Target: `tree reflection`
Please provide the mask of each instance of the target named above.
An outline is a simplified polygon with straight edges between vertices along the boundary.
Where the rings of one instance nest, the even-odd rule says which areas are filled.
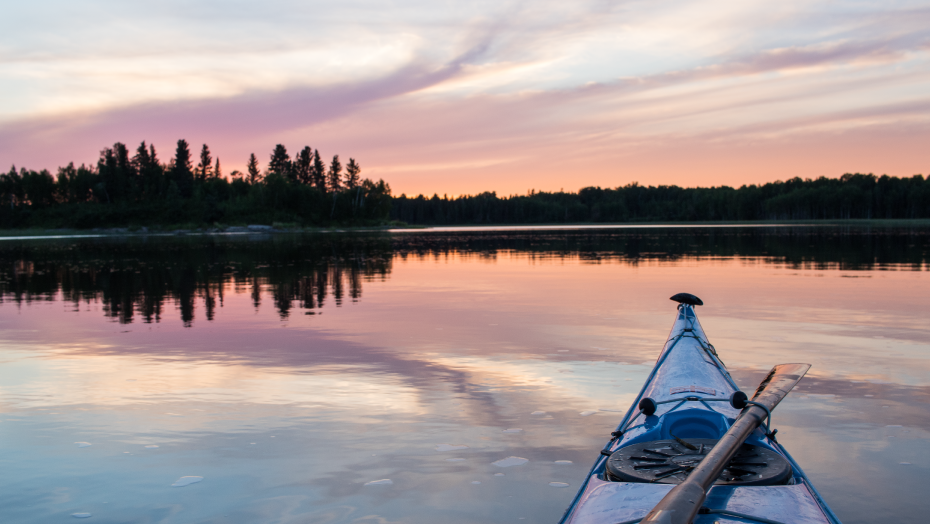
[[[362,280],[387,277],[391,267],[391,244],[387,237],[345,237],[328,235],[312,237],[261,238],[113,239],[100,239],[69,242],[41,241],[0,247],[0,301],[16,303],[59,300],[79,305],[99,302],[105,315],[123,324],[132,323],[138,315],[144,323],[160,322],[172,302],[185,326],[191,326],[197,317],[212,321],[223,304],[224,294],[230,292],[250,292],[254,308],[261,308],[263,296],[270,296],[280,318],[287,319],[296,306],[311,313],[330,302],[340,307],[346,290],[354,303],[362,297]]]
[[[803,269],[869,270],[877,268],[920,271],[930,269],[930,231],[924,228],[783,227],[731,228],[628,229],[561,231],[407,233],[396,235],[386,233],[356,234],[206,236],[200,237],[144,237],[22,241],[8,240],[0,244],[0,302],[64,301],[75,305],[99,303],[106,316],[126,325],[140,317],[144,323],[161,322],[172,306],[187,327],[197,319],[215,320],[228,293],[249,294],[256,310],[269,300],[282,320],[296,314],[315,315],[325,306],[343,307],[344,298],[353,303],[362,299],[363,281],[388,278],[394,258],[446,259],[476,257],[493,262],[500,256],[545,260],[577,259],[582,263],[618,263],[635,265],[648,261],[673,261],[685,258],[744,258],[759,263]]]

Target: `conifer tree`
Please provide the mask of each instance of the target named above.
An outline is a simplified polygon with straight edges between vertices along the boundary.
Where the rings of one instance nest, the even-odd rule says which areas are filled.
[[[327,191],[325,165],[321,159],[318,149],[314,153],[313,165],[311,173],[312,182],[315,187],[324,193]]]
[[[257,183],[261,180],[261,175],[257,159],[254,153],[251,153],[247,164],[248,180],[249,184],[253,185]]]
[[[328,174],[328,181],[329,189],[334,192],[340,191],[341,187],[341,180],[342,166],[337,155],[335,155],[331,162]]]
[[[138,174],[138,182],[135,189],[137,198],[152,197],[159,194],[161,185],[162,169],[158,161],[154,145],[150,145],[146,147],[144,140],[137,149],[132,161]]]
[[[294,176],[297,182],[304,184],[310,184],[312,181],[313,159],[313,150],[309,146],[305,146],[296,157],[294,163]]]
[[[137,148],[136,153],[132,160],[135,165],[136,165],[136,169],[142,172],[148,168],[150,162],[149,151],[146,145],[145,141],[142,141],[139,147]]]
[[[213,171],[213,177],[217,179],[218,179],[222,178],[222,174],[220,164],[220,159],[217,157],[214,170]]]
[[[286,177],[288,176],[291,169],[291,161],[284,145],[280,144],[277,144],[271,155],[268,167],[269,173],[274,173]]]
[[[197,176],[198,180],[203,181],[209,177],[212,171],[212,158],[207,144],[203,144],[200,156],[200,161],[197,167]]]
[[[359,186],[360,178],[360,167],[352,157],[346,166],[345,185],[347,189],[353,189]]]
[[[101,152],[98,164],[99,183],[96,188],[99,200],[109,203],[120,201],[127,197],[131,196],[133,186],[135,186],[137,172],[129,155],[129,151],[125,144],[118,142],[111,148],[105,148]]]
[[[170,181],[175,183],[182,197],[190,197],[193,189],[193,176],[190,150],[186,140],[182,139],[178,141],[172,168],[171,173]]]

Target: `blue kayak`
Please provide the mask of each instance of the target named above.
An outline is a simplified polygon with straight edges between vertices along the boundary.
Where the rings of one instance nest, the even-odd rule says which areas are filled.
[[[785,524],[840,524],[838,520],[795,461],[776,439],[776,430],[770,428],[771,410],[806,372],[808,364],[787,364],[775,367],[751,399],[739,390],[703,330],[693,310],[703,302],[693,295],[681,293],[671,298],[679,303],[676,319],[664,348],[638,396],[599,457],[559,524],[621,524],[648,523],[743,524],[755,522]],[[775,401],[770,390],[779,388]],[[704,479],[703,492],[696,486]]]

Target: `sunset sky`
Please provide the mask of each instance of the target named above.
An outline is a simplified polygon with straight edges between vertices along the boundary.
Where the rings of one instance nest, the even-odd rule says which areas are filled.
[[[341,2],[253,1],[47,1],[6,3],[0,24],[0,167],[56,168],[68,162],[94,163],[101,148],[120,140],[134,149],[142,139],[155,144],[162,161],[169,161],[178,138],[186,138],[197,151],[206,142],[226,170],[241,169],[252,151],[265,163],[274,145],[282,142],[292,154],[307,144],[326,157],[356,158],[364,176],[388,180],[395,193],[463,194],[491,190],[503,194],[628,184],[739,185],[794,177],[836,177],[848,171],[904,176],[930,173],[930,9],[926,1],[844,2],[621,1],[451,2],[353,0]]]

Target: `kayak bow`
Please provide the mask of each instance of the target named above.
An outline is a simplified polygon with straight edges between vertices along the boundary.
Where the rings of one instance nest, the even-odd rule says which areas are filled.
[[[775,367],[761,384],[751,400],[736,386],[702,329],[693,308],[704,303],[692,294],[680,293],[671,298],[678,303],[678,313],[667,342],[641,392],[604,449],[559,524],[696,524],[761,522],[779,524],[840,524],[798,465],[775,439],[776,430],[770,428],[771,412],[811,367],[807,364],[784,364]]]

